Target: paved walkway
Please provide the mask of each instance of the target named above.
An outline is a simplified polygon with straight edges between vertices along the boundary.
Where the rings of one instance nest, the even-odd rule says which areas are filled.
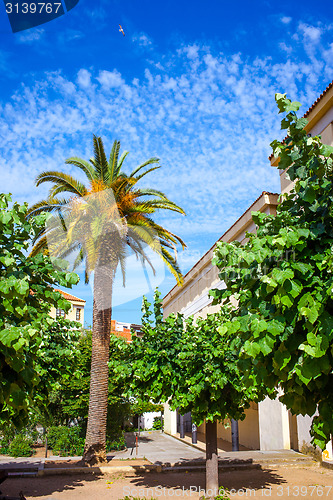
[[[136,455],[135,435],[130,433],[126,434],[126,443],[128,449],[124,452],[117,452],[111,455],[118,459],[123,457],[126,458],[147,458],[150,462],[158,464],[173,463],[205,458],[205,452],[192,447],[170,436],[159,431],[145,431],[140,433],[138,440],[138,454]]]
[[[126,434],[127,450],[116,452],[108,455],[109,461],[116,460],[119,465],[119,460],[124,460],[124,465],[132,465],[125,459],[145,458],[153,464],[173,465],[182,466],[192,465],[196,466],[204,463],[205,456],[205,452],[191,446],[184,440],[177,439],[173,437],[157,431],[145,431],[140,434],[138,448],[136,450],[135,438],[134,434]],[[311,460],[303,455],[292,450],[263,451],[255,450],[249,450],[247,451],[232,452],[222,451],[219,454],[219,462],[227,466],[234,464],[276,464],[286,462],[291,464],[294,462],[310,462]],[[49,457],[48,459],[36,457],[22,458],[12,458],[4,456],[0,456],[0,469],[9,469],[13,470],[22,469],[29,470],[44,469],[45,462],[50,461],[64,461],[64,457]],[[78,461],[81,457],[72,457],[69,459]]]
[[[232,443],[222,439],[218,438],[217,440],[218,452],[219,454],[223,454],[225,452],[232,452]],[[205,452],[206,450],[205,434],[198,432],[197,435],[197,443],[193,446],[200,450]],[[192,433],[186,433],[184,438],[178,438],[179,434],[175,437],[180,440],[187,444],[192,445]],[[247,451],[250,449],[242,445],[239,446],[239,451]]]

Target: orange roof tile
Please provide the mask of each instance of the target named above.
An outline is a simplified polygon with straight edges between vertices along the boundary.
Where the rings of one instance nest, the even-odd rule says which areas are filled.
[[[86,302],[84,299],[81,299],[70,294],[59,289],[55,289],[55,291],[59,292],[63,295],[65,299],[71,301]]]
[[[304,115],[304,117],[308,116],[308,115],[312,110],[325,95],[333,86],[333,80],[322,93],[311,106],[306,112]]]

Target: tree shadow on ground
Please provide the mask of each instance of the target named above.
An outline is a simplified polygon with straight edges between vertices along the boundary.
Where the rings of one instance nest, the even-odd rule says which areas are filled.
[[[1,484],[2,495],[13,496],[18,496],[19,492],[22,491],[25,497],[38,497],[50,495],[55,499],[57,498],[56,494],[66,490],[73,490],[84,486],[84,483],[91,482],[104,477],[102,473],[96,473],[92,474],[86,474],[78,476],[68,475],[58,475],[30,478],[9,478]],[[108,479],[113,477],[108,475]]]
[[[164,473],[166,472],[159,473],[151,472],[144,475],[138,475],[132,478],[131,483],[134,488],[154,489],[158,486],[163,488],[188,489],[192,487],[193,491],[198,491],[205,488],[205,472],[188,472],[188,474],[185,469],[184,472]],[[248,489],[261,490],[275,484],[277,485],[286,483],[286,480],[275,470],[267,468],[253,469],[255,470],[230,471],[226,472],[221,470],[219,472],[219,484],[225,488],[232,490]]]
[[[132,448],[136,446],[136,434],[128,434],[125,436],[125,440],[127,448]],[[153,439],[147,436],[138,435],[138,443],[147,443],[153,441]]]

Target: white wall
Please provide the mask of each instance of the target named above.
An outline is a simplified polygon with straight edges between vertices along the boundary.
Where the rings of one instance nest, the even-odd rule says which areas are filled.
[[[144,413],[140,418],[140,427],[143,429],[151,429],[153,426],[154,418],[157,417],[161,417],[161,412],[146,412],[148,413]]]
[[[311,417],[307,415],[306,416],[298,415],[297,418],[298,441],[298,445],[300,452],[301,450],[303,445],[311,445],[311,440],[312,438],[310,434],[310,429],[313,417]]]
[[[258,404],[259,416],[260,450],[271,450],[290,449],[289,413],[286,407],[276,399],[272,400],[267,397]]]
[[[164,404],[164,432],[165,432],[172,435],[176,435],[177,433],[177,412],[175,411],[171,411],[168,404]]]

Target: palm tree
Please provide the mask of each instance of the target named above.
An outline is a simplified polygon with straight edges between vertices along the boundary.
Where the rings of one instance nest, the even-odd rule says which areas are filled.
[[[77,157],[68,158],[65,162],[82,170],[87,178],[87,184],[81,183],[71,175],[57,171],[44,171],[35,178],[37,187],[46,182],[53,182],[47,199],[35,204],[29,211],[29,217],[45,212],[52,212],[58,223],[47,224],[34,243],[32,254],[40,252],[50,253],[56,249],[57,257],[63,258],[76,251],[74,267],[83,261],[85,265],[85,281],[89,281],[90,273],[94,271],[94,281],[92,355],[88,422],[83,460],[91,464],[106,461],[105,447],[108,391],[108,368],[112,305],[112,288],[117,267],[119,264],[125,280],[125,262],[126,248],[131,250],[141,261],[143,265],[147,263],[153,268],[146,250],[148,247],[157,253],[174,275],[178,283],[182,284],[182,276],[175,253],[177,245],[186,246],[182,239],[155,222],[151,216],[158,210],[169,210],[184,214],[184,210],[168,199],[164,193],[150,188],[138,188],[137,183],[144,176],[160,167],[158,158],[153,157],[143,163],[127,176],[122,170],[123,164],[128,152],[124,152],[119,158],[120,142],[114,141],[109,160],[107,160],[102,139],[93,135],[94,158],[87,161]]]

